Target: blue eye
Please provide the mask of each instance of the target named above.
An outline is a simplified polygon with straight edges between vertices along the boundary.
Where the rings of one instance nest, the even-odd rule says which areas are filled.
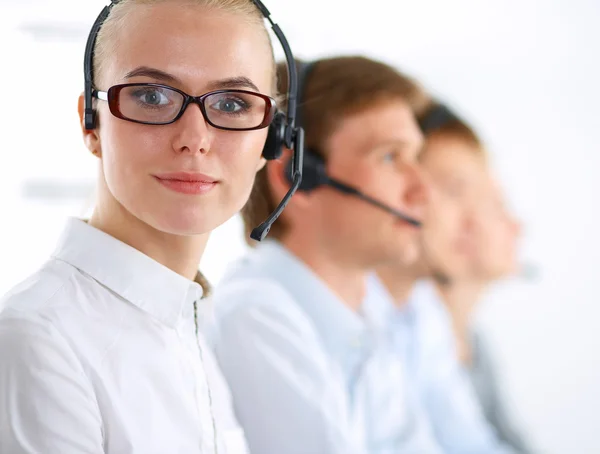
[[[223,113],[238,113],[249,110],[249,106],[247,103],[240,99],[230,97],[220,99],[216,102],[211,105],[211,108],[215,109]]]
[[[386,152],[382,157],[382,161],[386,162],[387,163],[395,163],[397,158],[398,153],[395,151],[389,151],[391,152]]]
[[[157,106],[163,106],[169,104],[170,100],[166,93],[165,93],[159,89],[144,88],[133,93],[134,96],[140,104],[154,107]]]

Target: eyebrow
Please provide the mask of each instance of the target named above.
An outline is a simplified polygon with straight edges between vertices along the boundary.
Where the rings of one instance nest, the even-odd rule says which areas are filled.
[[[414,147],[415,144],[409,140],[405,139],[393,139],[391,140],[387,140],[379,142],[371,143],[365,147],[365,152],[369,153],[373,151],[378,151],[382,149],[391,148],[391,147],[404,149]],[[421,148],[419,145],[419,149]]]
[[[250,89],[254,91],[259,92],[260,91],[256,85],[248,77],[242,76],[238,76],[214,81],[208,84],[209,90],[216,89],[225,89],[246,88]]]
[[[176,77],[168,73],[158,69],[145,66],[141,66],[127,73],[124,78],[127,79],[143,76],[158,80],[165,82],[174,83],[180,83],[180,80]]]
[[[141,66],[127,73],[124,78],[129,79],[135,77],[142,77],[142,76],[169,83],[183,85],[177,77],[164,71],[158,69],[145,66]],[[207,87],[209,91],[217,89],[236,89],[246,88],[258,92],[260,91],[256,85],[248,77],[242,76],[234,77],[222,79],[210,82]]]

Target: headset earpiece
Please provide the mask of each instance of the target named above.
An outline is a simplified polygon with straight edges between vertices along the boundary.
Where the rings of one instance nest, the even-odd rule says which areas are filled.
[[[89,131],[95,129],[97,125],[96,120],[96,111],[92,108],[85,108],[84,115],[84,123],[85,129]]]
[[[309,192],[321,186],[328,184],[329,178],[326,172],[326,165],[324,159],[309,149],[304,149],[304,155],[302,181],[298,189],[299,191]],[[285,170],[285,176],[288,182],[292,183],[292,160],[290,159],[287,164]]]
[[[281,112],[277,112],[274,117],[272,122],[269,127],[267,137],[262,155],[267,160],[274,160],[281,157],[285,143],[286,130],[287,126],[286,115]]]

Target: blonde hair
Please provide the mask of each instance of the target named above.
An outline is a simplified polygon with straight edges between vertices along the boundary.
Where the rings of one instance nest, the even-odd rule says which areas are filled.
[[[115,38],[127,24],[127,18],[131,11],[133,5],[145,5],[150,6],[167,2],[178,3],[182,6],[193,7],[199,7],[236,14],[263,29],[271,50],[271,54],[273,54],[271,41],[264,23],[264,18],[261,12],[251,0],[122,0],[114,5],[108,17],[100,29],[95,44],[93,64],[94,72],[93,76],[95,81],[100,81],[108,59],[116,46]],[[273,56],[273,85],[275,88],[275,62]]]

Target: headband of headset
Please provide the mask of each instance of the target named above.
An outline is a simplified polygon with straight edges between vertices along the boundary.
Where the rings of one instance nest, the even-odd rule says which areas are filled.
[[[318,151],[305,146],[303,153],[303,175],[299,190],[307,192],[315,189],[330,182],[326,172],[326,167],[324,159]],[[296,120],[299,127],[304,128],[306,118],[305,113],[305,106],[307,102],[306,95],[306,90],[308,79],[318,61],[297,61],[298,81],[298,98]],[[292,163],[289,161],[285,168],[285,175],[290,183],[292,180]]]
[[[438,103],[433,106],[419,121],[419,125],[423,133],[427,134],[457,119],[456,115],[444,104]]]

